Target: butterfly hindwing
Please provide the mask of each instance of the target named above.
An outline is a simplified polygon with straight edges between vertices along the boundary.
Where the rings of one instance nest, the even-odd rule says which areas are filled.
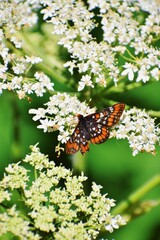
[[[103,127],[98,128],[98,125],[96,128],[96,132],[94,132],[92,133],[91,131],[91,137],[90,141],[95,144],[99,144],[105,142],[109,137],[110,133],[109,128]]]
[[[109,128],[104,124],[102,123],[104,122],[91,121],[87,121],[86,119],[86,122],[88,129],[90,137],[89,141],[90,140],[93,143],[98,144],[103,142],[107,140],[109,136]]]
[[[82,125],[80,121],[79,122],[76,128],[68,141],[67,140],[66,147],[66,153],[71,154],[72,154],[76,153],[79,149],[83,155],[85,153],[88,151],[89,151],[89,147],[88,140],[85,138],[87,138],[87,134],[88,134],[85,129],[86,128],[82,128],[82,126],[80,125]]]

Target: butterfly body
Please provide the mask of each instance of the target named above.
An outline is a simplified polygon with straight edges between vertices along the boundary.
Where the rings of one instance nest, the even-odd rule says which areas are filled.
[[[90,140],[90,133],[88,129],[89,129],[88,123],[86,121],[84,116],[79,114],[78,117],[79,121],[79,125],[78,129],[83,129],[83,134],[81,134],[83,139],[84,137],[86,140]]]
[[[79,149],[83,155],[85,153],[90,150],[89,149],[89,141],[95,144],[99,144],[104,142],[109,138],[110,132],[110,128],[118,122],[122,114],[125,107],[125,104],[121,103],[118,103],[101,111],[85,116],[79,114],[78,117],[78,123],[73,133],[68,141],[67,140],[66,147],[66,153],[71,154],[75,154]]]

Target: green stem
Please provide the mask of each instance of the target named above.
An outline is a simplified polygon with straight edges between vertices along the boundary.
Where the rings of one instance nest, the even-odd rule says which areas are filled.
[[[38,174],[36,168],[34,168],[34,175],[35,181],[38,177]]]
[[[119,55],[124,59],[129,62],[135,63],[135,60],[133,60],[127,57],[122,54]]]
[[[152,41],[153,42],[155,42],[159,41],[160,37],[159,35],[157,38],[153,38]]]
[[[127,53],[135,60],[138,59],[133,55],[132,55],[130,51],[127,49],[126,48]]]
[[[144,195],[155,187],[160,184],[160,175],[156,175],[147,182],[137,190],[129,196],[127,200],[123,201],[115,207],[113,211],[112,212],[114,215],[119,214],[124,214],[126,211],[127,210],[132,206],[130,205],[133,205],[139,201],[140,201],[140,200]]]
[[[149,113],[148,114],[153,117],[160,117],[160,111],[155,111],[151,110],[147,112]]]

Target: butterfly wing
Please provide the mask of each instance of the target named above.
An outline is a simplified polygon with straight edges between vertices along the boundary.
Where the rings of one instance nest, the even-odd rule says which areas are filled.
[[[91,114],[85,117],[87,127],[89,131],[90,135],[90,141],[93,143],[97,144],[101,143],[105,141],[109,138],[110,132],[110,127],[111,127],[117,123],[118,123],[119,120],[122,114],[125,107],[125,104],[121,103],[118,103],[101,111],[93,114]]]
[[[83,155],[85,153],[90,150],[89,149],[89,145],[88,141],[90,140],[92,143],[99,144],[105,141],[109,138],[110,132],[110,128],[118,122],[122,114],[125,107],[125,104],[121,103],[118,103],[101,111],[88,115],[85,117],[81,116],[83,115],[78,115],[79,121],[73,133],[68,141],[67,140],[66,147],[66,153],[71,154],[75,154],[79,149]]]
[[[106,123],[108,127],[111,127],[118,123],[123,112],[125,108],[125,104],[123,103],[118,103],[114,105],[105,109],[102,111],[105,117],[104,117],[106,120]],[[108,117],[106,118],[106,117],[108,113]]]
[[[88,137],[88,133],[86,129],[82,127],[81,121],[80,120],[76,128],[68,141],[67,140],[66,147],[66,153],[69,154],[73,154],[77,152],[79,149],[83,155],[85,153],[88,151],[89,151]]]

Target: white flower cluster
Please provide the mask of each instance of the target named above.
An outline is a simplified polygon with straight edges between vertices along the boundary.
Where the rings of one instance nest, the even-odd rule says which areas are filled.
[[[33,121],[41,121],[37,128],[43,129],[44,132],[48,132],[59,131],[58,141],[62,143],[66,143],[78,122],[77,114],[81,114],[85,116],[89,114],[93,113],[97,110],[94,108],[90,109],[85,102],[81,102],[74,96],[73,98],[65,93],[59,93],[50,97],[50,101],[45,104],[47,108],[30,109],[29,112],[30,114],[34,114]],[[134,156],[140,152],[144,151],[149,152],[153,154],[155,153],[155,147],[156,143],[160,143],[160,130],[158,126],[156,128],[155,124],[154,119],[149,116],[146,112],[135,108],[125,111],[121,120],[117,127],[111,130],[110,137],[115,137],[118,139],[127,139],[132,150]]]
[[[6,170],[6,174],[0,183],[0,199],[2,204],[1,208],[3,210],[0,214],[0,237],[9,232],[15,236],[25,240],[38,240],[43,238],[44,234],[48,234],[48,239],[53,238],[57,240],[75,240],[87,240],[96,239],[101,229],[105,227],[107,232],[113,232],[114,229],[118,229],[122,225],[126,224],[125,220],[120,215],[112,216],[110,212],[111,208],[115,206],[114,200],[106,197],[106,194],[102,195],[100,191],[102,187],[92,182],[92,188],[89,195],[85,194],[83,182],[88,178],[82,174],[79,176],[74,176],[71,170],[66,169],[62,166],[56,167],[54,162],[49,160],[45,155],[40,152],[37,146],[32,146],[32,153],[26,156],[26,158],[22,161],[34,167],[35,178],[34,181],[30,182],[30,177],[34,175],[25,169],[26,168],[17,163],[10,165]],[[23,204],[23,214],[21,213],[21,209],[12,196],[18,191],[18,198]],[[6,210],[5,206],[8,206]]]
[[[130,81],[134,80],[138,82],[140,81],[145,83],[151,79],[160,80],[160,73],[159,69],[160,63],[159,57],[160,51],[155,47],[155,43],[158,39],[160,34],[160,6],[157,0],[145,4],[146,1],[133,1],[127,0],[123,1],[103,0],[88,0],[86,6],[81,2],[83,1],[63,0],[64,1],[57,0],[53,1],[48,1],[44,5],[42,12],[44,15],[44,20],[48,20],[53,26],[53,33],[61,36],[60,37],[59,44],[65,47],[71,55],[72,60],[67,62],[63,65],[68,68],[71,74],[76,67],[81,75],[83,75],[78,85],[78,91],[83,90],[85,86],[94,88],[95,83],[105,87],[107,83],[114,82],[115,86],[119,79],[120,75],[128,77]],[[103,32],[99,41],[92,35],[93,30],[100,27]],[[95,8],[99,11],[98,15],[92,12]],[[97,20],[97,23],[95,17],[101,21],[101,27]],[[142,13],[147,12],[146,16]]]
[[[131,108],[133,109],[128,110],[123,114],[123,118],[121,122],[116,129],[117,130],[112,131],[111,136],[113,136],[113,135],[118,139],[127,139],[131,148],[133,152],[132,154],[135,156],[137,154],[144,151],[150,153],[155,154],[156,148],[155,144],[160,144],[160,128],[155,126],[155,120],[148,115],[143,109],[143,111],[135,108]]]
[[[59,93],[50,97],[50,101],[45,104],[48,107],[46,108],[30,109],[29,112],[30,114],[34,114],[33,120],[36,121],[40,121],[40,126],[39,124],[38,128],[43,129],[44,132],[50,132],[54,131],[59,130],[58,140],[62,143],[66,143],[75,126],[78,122],[77,114],[87,115],[92,113],[95,112],[95,108],[90,109],[85,102],[80,102],[74,95],[74,97],[69,95],[65,93]]]
[[[11,232],[14,236],[18,236],[20,238],[18,239],[29,240],[39,240],[40,238],[41,237],[37,234],[35,234],[31,231],[29,226],[30,222],[25,220],[20,216],[20,212],[16,210],[16,205],[11,206],[13,207],[7,209],[6,212],[2,213],[0,213],[0,236],[4,237],[3,236],[3,234]]]
[[[25,27],[32,27],[37,21],[37,15],[33,11],[31,4],[27,1],[17,1],[9,2],[5,1],[0,3],[0,27],[1,25],[0,34],[0,95],[4,89],[12,90],[18,94],[19,98],[24,98],[25,96],[34,92],[38,96],[42,96],[45,91],[49,90],[53,90],[53,84],[50,80],[44,73],[36,72],[35,71],[34,76],[27,77],[28,71],[33,65],[38,63],[42,61],[42,59],[38,57],[32,56],[22,56],[19,51],[23,44],[20,36],[18,33]]]

